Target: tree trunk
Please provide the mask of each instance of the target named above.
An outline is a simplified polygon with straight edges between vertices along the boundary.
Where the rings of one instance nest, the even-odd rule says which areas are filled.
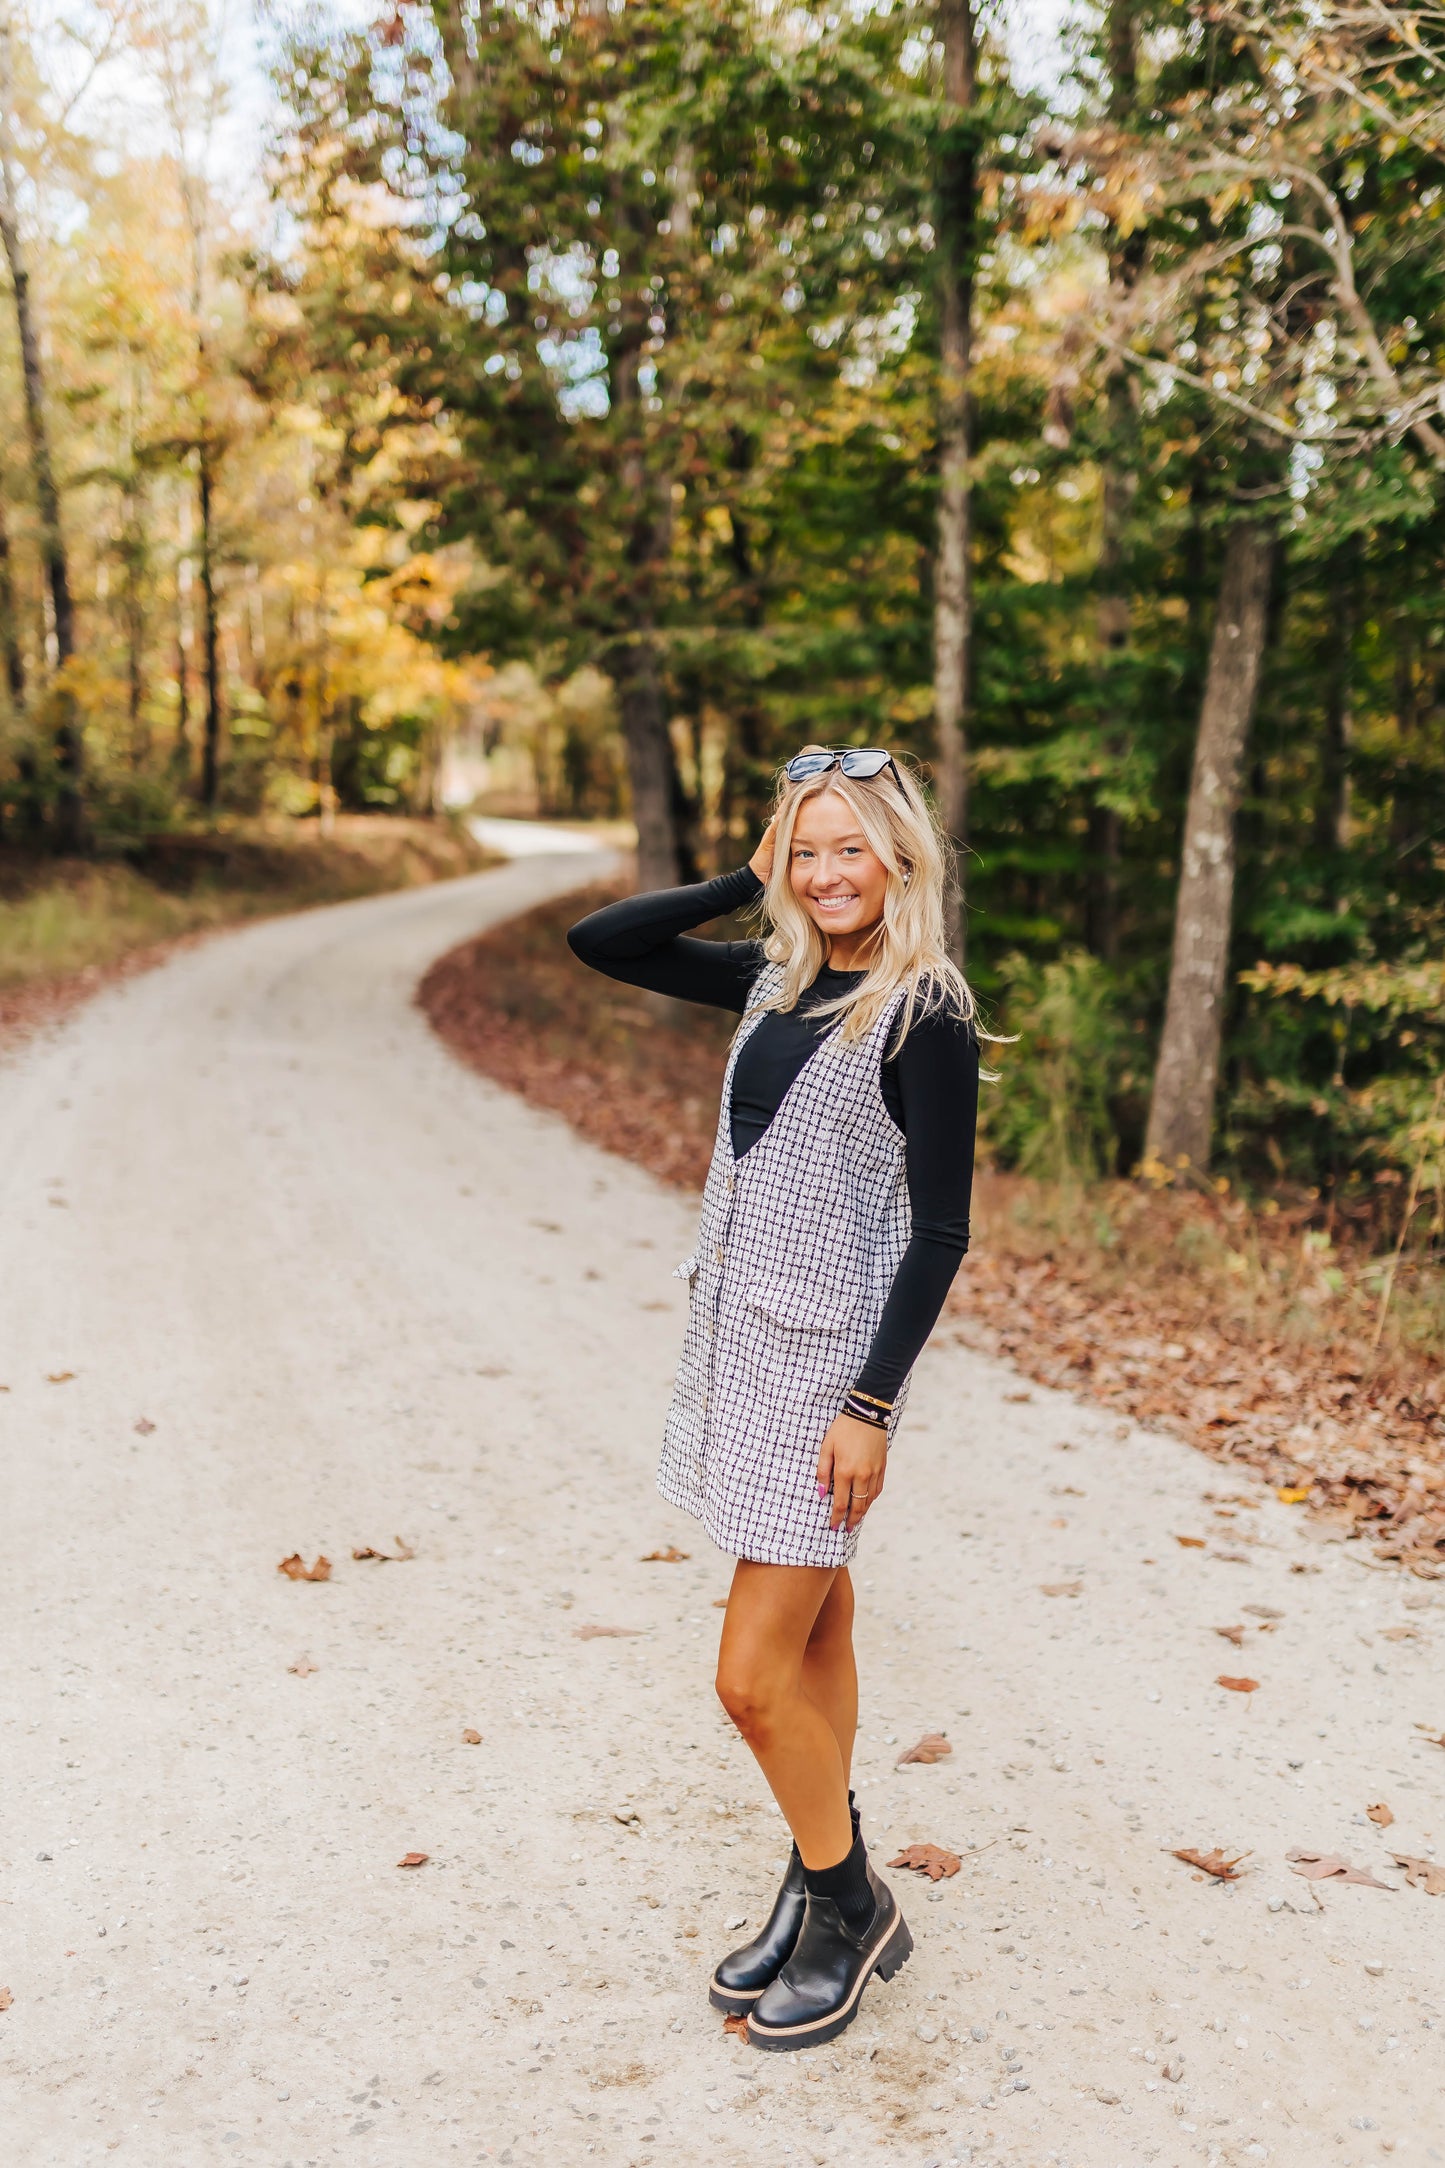
[[[967,716],[971,654],[971,508],[969,383],[977,190],[975,145],[970,126],[975,100],[972,0],[940,0],[939,23],[943,49],[943,119],[937,178],[940,334],[938,406],[939,450],[939,496],[934,577],[934,688],[938,810],[945,831],[960,852],[967,838]],[[962,895],[954,898],[948,937],[950,952],[961,962],[964,946]]]
[[[631,580],[629,635],[619,643],[611,670],[618,697],[638,846],[638,883],[643,891],[677,885],[680,877],[675,807],[674,761],[654,638],[654,588],[670,544],[670,498],[661,495],[646,461],[638,366],[643,327],[639,320],[628,326],[613,363],[617,416],[623,441],[619,472],[625,500],[633,509],[625,556]]]
[[[1316,844],[1343,854],[1352,839],[1352,757],[1354,740],[1352,690],[1356,602],[1360,574],[1357,549],[1342,551],[1333,565],[1329,585],[1330,613],[1329,636],[1331,651],[1326,693],[1320,786],[1315,815]],[[1346,900],[1341,896],[1339,906],[1343,911]]]
[[[44,371],[19,221],[11,112],[14,89],[9,18],[0,14],[0,233],[10,271],[20,357],[31,471],[40,528],[41,553],[52,606],[57,668],[62,671],[74,652],[74,619],[68,564],[48,432]],[[77,849],[84,840],[83,740],[72,692],[62,685],[55,731],[55,752],[60,784],[56,805],[56,838],[63,849]]]
[[[1147,1160],[1207,1167],[1220,1060],[1235,873],[1235,828],[1243,757],[1253,716],[1268,625],[1274,542],[1260,526],[1241,518],[1226,531],[1223,568],[1189,793],[1165,1021],[1153,1087],[1145,1145]]]
[[[198,450],[198,491],[200,522],[200,580],[202,599],[205,704],[200,795],[206,809],[214,809],[218,796],[221,710],[217,610],[213,554],[213,480],[209,446],[203,438]]]
[[[8,527],[4,517],[4,504],[0,502],[0,644],[3,644],[5,680],[12,715],[17,718],[24,713],[26,688],[24,654],[16,608],[13,573]]]
[[[616,652],[612,668],[626,750],[633,817],[638,836],[638,884],[644,891],[677,885],[679,874],[673,806],[673,758],[653,642],[644,635],[627,643]]]

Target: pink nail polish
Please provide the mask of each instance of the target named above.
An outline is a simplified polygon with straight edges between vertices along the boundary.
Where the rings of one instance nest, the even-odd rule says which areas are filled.
[[[820,1482],[817,1486],[818,1496],[820,1500],[826,1499],[828,1495],[827,1487]]]

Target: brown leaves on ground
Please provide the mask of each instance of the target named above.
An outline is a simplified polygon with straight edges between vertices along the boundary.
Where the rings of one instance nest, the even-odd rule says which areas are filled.
[[[11,1990],[5,1986],[0,1986],[0,2014],[12,2007],[13,1997]]]
[[[573,1629],[575,1637],[581,1639],[639,1637],[645,1630],[598,1624],[582,1624]]]
[[[725,2035],[747,2042],[749,2038],[746,2014],[729,2013],[725,2015],[723,2027]]]
[[[1201,1538],[1183,1535],[1175,1535],[1175,1541],[1180,1547],[1188,1549],[1207,1549],[1207,1540]]]
[[[1079,1580],[1041,1585],[1041,1592],[1050,1597],[1059,1597],[1076,1598],[1082,1593],[1084,1584]]]
[[[293,1553],[279,1563],[277,1571],[293,1581],[324,1582],[330,1579],[332,1568],[331,1562],[324,1555],[319,1555],[309,1569],[299,1553]]]
[[[1383,1348],[1371,1359],[1368,1343],[1378,1298],[1334,1299],[1317,1316],[1335,1336],[1298,1336],[1290,1314],[1300,1295],[1300,1237],[1321,1208],[1304,1202],[1265,1217],[1232,1197],[1110,1183],[1094,1195],[1115,1237],[1106,1250],[1084,1227],[1065,1223],[1045,1185],[985,1172],[977,1185],[976,1220],[984,1230],[966,1281],[947,1310],[966,1343],[1007,1358],[1038,1383],[1086,1394],[1121,1414],[1173,1430],[1215,1459],[1258,1470],[1286,1503],[1381,1541],[1377,1553],[1427,1578],[1445,1576],[1445,1367],[1432,1351]],[[1364,1227],[1353,1250],[1348,1227],[1337,1220],[1333,1233],[1344,1267],[1365,1257],[1371,1231]]]
[[[729,1598],[725,1596],[713,1599],[712,1607],[726,1610],[729,1602]]]
[[[1242,1646],[1247,1629],[1243,1623],[1214,1628],[1216,1634],[1230,1641],[1237,1647]]]
[[[1221,1848],[1216,1847],[1207,1853],[1191,1848],[1176,1849],[1173,1856],[1183,1862],[1220,1881],[1236,1881],[1242,1878],[1237,1871],[1241,1860],[1249,1856],[1247,1852],[1227,1859]]]
[[[302,1677],[315,1674],[319,1668],[309,1655],[303,1654],[287,1666],[288,1673]]]
[[[1412,1625],[1397,1625],[1381,1629],[1381,1638],[1391,1641],[1405,1641],[1419,1638],[1419,1629]]]
[[[1329,1881],[1344,1882],[1389,1891],[1392,1886],[1378,1880],[1367,1870],[1355,1867],[1338,1855],[1325,1854],[1294,1847],[1286,1856],[1293,1871],[1311,1881]]]
[[[1429,1743],[1445,1749],[1445,1733],[1436,1734],[1428,1725],[1417,1722],[1414,1728],[1423,1734],[1428,1744]]]
[[[927,1733],[916,1744],[899,1757],[895,1766],[900,1767],[909,1764],[933,1764],[951,1755],[953,1751],[952,1745],[943,1733]]]
[[[353,1561],[400,1562],[415,1559],[416,1548],[397,1535],[393,1540],[396,1547],[392,1554],[369,1546],[353,1548],[351,1554]]]
[[[1396,1853],[1392,1853],[1393,1860],[1405,1873],[1410,1886],[1422,1889],[1431,1896],[1445,1896],[1445,1866],[1429,1860]]]
[[[462,1742],[473,1746],[482,1744],[482,1734],[474,1728],[463,1728],[461,1735]]]
[[[640,1562],[683,1562],[689,1559],[690,1555],[678,1549],[672,1543],[643,1555]]]
[[[1258,1690],[1260,1682],[1248,1677],[1237,1677],[1220,1674],[1215,1682],[1221,1687],[1233,1692],[1248,1694]]]
[[[153,1434],[157,1426],[153,1421],[146,1417],[142,1416],[134,1423],[133,1428],[134,1433],[141,1436],[148,1436]]]
[[[65,1370],[54,1373],[47,1373],[46,1381],[56,1385],[72,1381],[78,1374],[71,1370]]]
[[[428,1862],[430,1855],[424,1852],[413,1851],[407,1853],[396,1863],[399,1868],[408,1869],[417,1869]]]
[[[1366,1807],[1367,1818],[1378,1827],[1383,1828],[1391,1826],[1395,1822],[1395,1817],[1390,1807],[1384,1801]]]
[[[912,1870],[923,1874],[935,1882],[957,1874],[961,1868],[961,1856],[931,1843],[917,1843],[907,1847],[888,1863],[890,1868]]]

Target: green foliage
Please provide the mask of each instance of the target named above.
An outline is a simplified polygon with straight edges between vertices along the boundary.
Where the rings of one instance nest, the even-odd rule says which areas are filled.
[[[1107,967],[1085,952],[1074,948],[1042,963],[1014,952],[1000,966],[1003,1021],[1016,1042],[998,1049],[999,1082],[986,1095],[984,1118],[987,1141],[1002,1165],[1055,1183],[1076,1186],[1116,1171],[1118,1101],[1128,1079],[1129,1031],[1121,1014],[1117,987]]]

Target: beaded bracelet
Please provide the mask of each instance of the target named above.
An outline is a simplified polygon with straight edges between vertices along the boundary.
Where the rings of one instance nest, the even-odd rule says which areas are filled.
[[[854,1420],[861,1421],[875,1427],[886,1429],[889,1411],[885,1404],[874,1401],[871,1397],[851,1391],[846,1395],[842,1412]]]

